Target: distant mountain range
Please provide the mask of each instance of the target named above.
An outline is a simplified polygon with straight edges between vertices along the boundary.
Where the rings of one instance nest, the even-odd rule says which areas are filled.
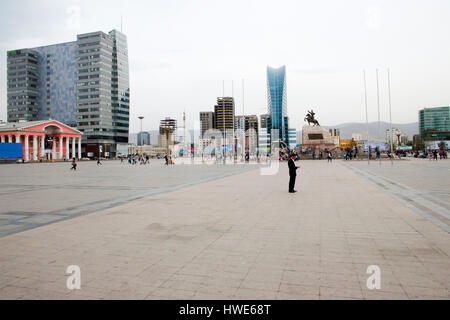
[[[350,139],[353,133],[358,133],[362,135],[365,140],[367,132],[367,127],[366,123],[344,123],[339,125],[331,126],[324,126],[324,128],[329,129],[333,129],[335,128],[340,130],[340,135],[341,139]],[[390,124],[387,122],[380,122],[380,124],[377,122],[370,122],[369,125],[369,135],[371,140],[380,140],[384,141],[386,134],[386,130],[390,128]],[[392,127],[395,128],[400,129],[403,134],[408,136],[411,141],[413,136],[419,133],[418,122],[413,123],[401,124],[392,124]],[[129,137],[130,143],[137,143],[137,133],[130,133]],[[158,130],[150,130],[150,135],[152,136],[153,144],[156,139],[156,144],[157,142]],[[297,141],[301,141],[301,130],[297,132]],[[189,130],[190,134],[193,135],[195,131]]]
[[[369,136],[370,140],[378,140],[385,141],[386,137],[386,130],[390,128],[390,124],[387,122],[369,122],[368,127],[366,123],[346,123],[333,126],[324,126],[324,128],[329,129],[339,129],[341,139],[351,139],[353,133],[358,133],[362,135],[364,139],[366,139],[367,133],[367,126],[369,129]],[[402,134],[408,136],[411,141],[413,136],[419,133],[418,122],[413,123],[401,124],[397,124],[393,123],[391,127],[401,130]],[[302,130],[297,131],[297,140],[301,142],[301,136]]]
[[[388,122],[369,122],[368,127],[366,123],[346,123],[335,126],[324,126],[328,129],[332,128],[336,128],[340,130],[340,134],[342,139],[351,138],[353,133],[360,133],[365,137],[367,134],[367,126],[369,129],[369,138],[374,139],[385,140],[386,134],[386,130],[391,128]],[[397,124],[393,123],[392,128],[396,128],[400,130],[402,134],[408,136],[411,141],[413,136],[419,133],[418,122],[402,124]]]

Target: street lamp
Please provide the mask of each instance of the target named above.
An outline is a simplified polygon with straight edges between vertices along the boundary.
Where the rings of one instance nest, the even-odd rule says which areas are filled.
[[[140,119],[140,123],[141,127],[140,131],[140,135],[141,151],[141,156],[142,154],[143,146],[142,137],[143,139],[142,134],[142,121],[144,118],[144,116],[139,116],[138,118]]]

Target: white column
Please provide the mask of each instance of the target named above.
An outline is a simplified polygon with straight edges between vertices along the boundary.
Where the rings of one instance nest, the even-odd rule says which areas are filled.
[[[63,159],[63,145],[64,137],[59,137],[59,155],[58,159]]]
[[[39,154],[40,152],[40,157],[44,157],[45,155],[45,136],[40,136],[39,139],[40,143]]]
[[[14,142],[19,143],[21,143],[21,137],[20,139],[21,136],[20,135],[16,135],[16,141]]]
[[[69,148],[70,138],[68,137],[66,137],[66,159],[68,160],[70,159]]]
[[[8,143],[12,143],[12,135],[8,135]]]
[[[76,151],[75,142],[76,138],[73,137],[72,140],[72,158],[76,158],[76,154],[75,149]]]
[[[38,145],[38,140],[36,135],[33,135],[33,161],[37,161],[38,159],[38,150],[37,143]]]
[[[1,137],[1,142],[4,143],[5,143],[5,137],[3,134]]]
[[[25,155],[24,157],[25,161],[29,161],[29,139],[28,135],[25,135],[24,137],[25,151]]]
[[[52,146],[52,160],[55,160],[56,158],[56,137],[53,137]]]
[[[78,159],[81,159],[81,138],[78,138]]]

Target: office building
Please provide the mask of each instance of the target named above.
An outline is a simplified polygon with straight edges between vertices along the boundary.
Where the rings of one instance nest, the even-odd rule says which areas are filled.
[[[8,122],[47,120],[54,119],[73,127],[77,125],[77,96],[76,87],[77,73],[76,42],[72,42],[30,49],[14,50],[7,52],[7,81],[8,85],[7,100]]]
[[[271,139],[268,128],[260,128],[258,134],[258,145],[259,145],[258,149],[260,153],[265,154],[269,153],[270,151],[270,147]]]
[[[289,127],[288,130],[288,146],[290,150],[294,150],[296,148],[297,144],[297,135],[296,128]]]
[[[139,132],[137,136],[137,145],[140,146],[145,145],[149,145],[151,144],[150,137],[150,133],[148,132]]]
[[[386,131],[386,142],[390,147],[391,143],[391,138],[392,140],[392,144],[394,147],[400,145],[401,141],[400,140],[401,135],[402,137],[402,133],[400,129],[396,128],[392,128],[392,132],[392,134],[390,129],[388,129]]]
[[[129,85],[127,40],[125,35],[114,30],[107,34],[102,32],[95,32],[78,35],[76,41],[29,49],[13,50],[7,53],[8,72],[7,76],[8,88],[8,121],[12,122],[54,119],[76,128],[83,133],[82,142],[82,155],[99,154],[112,157],[116,155],[117,144],[128,145],[129,111],[130,96]]]
[[[259,138],[258,131],[259,133],[258,117],[255,115],[246,115],[244,116],[236,116],[236,124],[235,131],[236,137],[243,138],[245,133],[245,151],[251,154],[256,154],[258,147],[258,142]]]
[[[214,116],[214,112],[200,112],[200,123],[201,137],[203,137],[205,132],[209,130],[214,129],[215,123]]]
[[[334,129],[329,129],[330,135],[333,136],[340,137],[340,129],[332,128]]]
[[[443,107],[425,108],[419,111],[419,132],[422,138],[423,139],[429,141],[441,141],[450,140],[450,106],[445,106]]]
[[[217,97],[217,103],[214,108],[214,128],[223,132],[225,131],[229,132],[234,130],[235,124],[235,109],[234,98],[230,97]]]
[[[271,126],[270,117],[268,114],[264,114],[260,116],[260,128],[266,128],[266,129]]]
[[[288,126],[289,120],[287,114],[287,107],[286,66],[281,67],[276,69],[276,68],[267,67],[267,81],[268,103],[268,112],[271,122],[271,127],[269,128],[271,132],[271,136],[278,134],[278,139],[282,141],[287,147],[289,143],[288,136]]]

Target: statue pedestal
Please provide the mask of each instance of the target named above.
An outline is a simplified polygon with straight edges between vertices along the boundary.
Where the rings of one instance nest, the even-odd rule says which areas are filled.
[[[305,125],[302,129],[302,147],[307,148],[311,151],[315,151],[316,153],[320,151],[331,150],[335,148],[335,146],[331,138],[331,135],[329,131],[320,126],[315,126]]]

